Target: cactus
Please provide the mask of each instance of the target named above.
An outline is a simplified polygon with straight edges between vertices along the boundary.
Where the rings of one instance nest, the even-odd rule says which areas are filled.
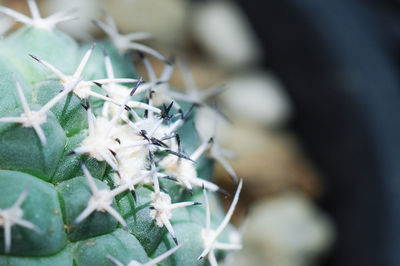
[[[27,0],[33,17],[31,18],[5,7],[0,7],[0,12],[26,24],[0,41],[0,265],[214,265],[230,250],[241,249],[235,228],[228,223],[236,205],[242,185],[241,179],[231,207],[225,215],[217,194],[226,192],[208,179],[212,174],[214,158],[225,166],[231,175],[236,178],[233,170],[225,160],[219,147],[212,139],[201,140],[195,132],[192,117],[204,100],[172,90],[168,82],[173,70],[173,62],[154,50],[137,42],[150,35],[142,33],[123,35],[119,34],[111,18],[106,16],[106,22],[94,22],[109,35],[110,40],[99,40],[96,44],[80,44],[55,28],[56,24],[74,18],[70,11],[57,13],[42,19],[34,0]],[[126,52],[137,52],[147,70],[148,80],[143,82]],[[165,68],[160,77],[156,77],[146,53],[165,62]]]

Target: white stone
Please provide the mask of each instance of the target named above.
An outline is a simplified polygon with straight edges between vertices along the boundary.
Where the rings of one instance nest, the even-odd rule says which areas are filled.
[[[243,239],[244,243],[244,250],[235,255],[234,266],[249,261],[254,263],[246,263],[246,265],[256,265],[260,261],[264,261],[264,265],[285,266],[303,266],[312,265],[317,256],[326,251],[333,241],[333,227],[327,216],[320,211],[303,195],[299,193],[288,192],[271,199],[267,199],[255,205],[250,211],[246,228]]]
[[[232,1],[205,1],[192,7],[192,27],[191,32],[193,32],[195,38],[208,53],[216,60],[227,67],[238,67],[256,62],[262,55],[258,43],[251,27],[241,10]]]
[[[157,42],[172,44],[174,44],[182,38],[185,25],[185,20],[187,12],[188,1],[184,0],[114,0],[112,1],[105,1],[104,6],[105,10],[112,16],[121,32],[121,33],[140,32],[151,32],[157,38]]]
[[[280,82],[270,73],[263,71],[253,71],[234,76],[226,81],[227,90],[220,95],[222,102],[227,109],[226,113],[237,120],[237,118],[257,124],[273,126],[283,125],[288,119],[291,113],[291,106],[288,98]]]
[[[100,9],[106,1],[104,0],[87,0],[83,1],[79,0],[71,0],[67,1],[63,0],[45,0],[44,2],[40,2],[40,7],[43,7],[43,11],[47,14],[52,14],[59,11],[72,9],[75,8],[79,9],[74,13],[78,18],[78,19],[63,23],[57,25],[57,28],[66,33],[75,39],[83,41],[88,41],[92,39],[92,34],[99,29],[89,20],[99,18],[101,14]]]

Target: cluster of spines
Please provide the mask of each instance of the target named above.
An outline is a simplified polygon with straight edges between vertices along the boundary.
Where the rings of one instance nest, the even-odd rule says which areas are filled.
[[[122,78],[115,78],[111,61],[103,47],[107,78],[85,81],[81,75],[95,47],[95,44],[85,53],[78,67],[72,75],[63,73],[54,66],[34,55],[29,55],[60,79],[64,89],[38,111],[32,111],[16,78],[15,86],[24,111],[19,117],[0,117],[0,123],[20,123],[25,127],[32,127],[43,145],[48,145],[41,126],[46,120],[46,112],[67,95],[73,93],[85,102],[82,106],[87,110],[88,122],[88,136],[82,142],[80,146],[71,152],[86,154],[100,161],[106,161],[115,173],[113,177],[115,189],[101,189],[97,187],[91,174],[82,162],[81,167],[92,194],[85,209],[75,218],[75,224],[80,223],[95,211],[107,212],[126,228],[126,223],[120,214],[111,205],[116,196],[128,190],[135,196],[135,186],[142,184],[151,184],[155,190],[151,195],[150,217],[160,227],[165,227],[171,235],[177,246],[159,257],[164,258],[180,248],[170,221],[173,209],[200,204],[196,202],[184,202],[172,203],[168,192],[159,185],[159,178],[167,178],[180,184],[191,192],[193,187],[203,187],[206,216],[206,225],[202,232],[204,251],[199,255],[198,260],[208,256],[211,265],[218,265],[214,253],[214,249],[240,249],[240,244],[219,243],[216,238],[228,224],[239,197],[242,185],[241,179],[231,206],[220,226],[215,230],[210,229],[210,211],[205,190],[226,192],[214,183],[197,176],[195,163],[205,151],[209,151],[209,155],[221,163],[236,182],[236,174],[223,155],[223,151],[212,138],[204,141],[192,154],[188,155],[183,152],[179,136],[176,132],[184,123],[194,106],[202,105],[209,96],[221,91],[219,87],[207,93],[195,93],[193,79],[185,72],[184,78],[191,90],[189,95],[173,91],[170,87],[169,80],[173,71],[173,63],[151,48],[135,42],[151,35],[142,33],[123,35],[119,34],[113,20],[107,15],[106,22],[94,21],[97,25],[107,33],[121,53],[129,49],[137,50],[148,73],[149,82],[143,83],[142,79]],[[16,224],[37,231],[37,226],[23,219],[23,213],[20,207],[29,191],[25,189],[14,205],[7,209],[0,210],[0,226],[4,227],[6,253],[11,249],[11,227]],[[56,23],[72,19],[70,12],[57,14],[46,19],[41,18],[34,0],[28,0],[33,19],[1,6],[0,12],[10,16],[30,26],[52,30]],[[166,67],[158,79],[153,69],[143,52],[148,53],[165,62]],[[89,97],[94,97],[104,101],[100,115],[96,117],[89,102]],[[132,95],[147,91],[146,104],[132,99]],[[185,112],[175,100],[187,101],[194,105]],[[166,156],[156,162],[156,152],[167,152]],[[117,258],[107,255],[108,259],[117,265],[122,265]],[[103,94],[91,90],[93,83],[102,89]],[[121,85],[123,83],[137,83],[132,89]],[[135,108],[145,109],[143,118],[136,112]],[[172,114],[171,108],[176,108],[176,113]],[[156,258],[153,264],[160,261]],[[162,109],[155,107],[162,105]],[[133,262],[128,265],[137,265]]]

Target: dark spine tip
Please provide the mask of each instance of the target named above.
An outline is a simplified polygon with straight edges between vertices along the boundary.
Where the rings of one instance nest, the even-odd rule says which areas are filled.
[[[139,56],[141,59],[142,61],[145,57],[145,56],[143,52],[137,51],[139,52],[137,52]]]
[[[181,153],[182,150],[181,145],[180,135],[178,134],[177,133],[175,137],[177,142],[178,148],[178,153]]]
[[[176,59],[176,55],[174,54],[173,54],[169,57],[168,61],[166,61],[167,64],[171,66],[175,64]]]
[[[131,193],[135,202],[137,202],[137,196],[135,190],[132,190]]]
[[[88,99],[85,99],[85,103],[83,104],[82,102],[81,105],[86,111],[90,108],[90,103],[89,103]]]
[[[94,19],[91,19],[91,22],[98,27],[101,28],[99,25],[100,24],[98,20]]]
[[[172,107],[174,102],[172,101],[168,106],[168,108],[164,103],[163,106],[163,111],[161,113],[161,117],[166,120],[169,120],[173,117],[169,115],[169,113]]]
[[[130,96],[133,96],[134,94],[142,83],[143,83],[143,79],[141,76],[133,88],[130,92]]]
[[[230,196],[230,194],[227,190],[220,188],[218,188],[217,192],[223,194],[225,196]]]
[[[118,138],[113,139],[119,144],[121,144],[121,140]]]
[[[193,109],[196,105],[195,103],[193,104],[192,104],[186,112],[183,112],[180,108],[179,112],[181,113],[181,118],[185,120],[189,117]]]
[[[174,64],[171,62],[163,56],[163,58],[159,58],[161,61],[168,65],[172,66]]]
[[[71,151],[67,153],[66,156],[70,156],[76,154],[74,151]]]
[[[168,114],[171,109],[174,103],[174,101],[172,101],[169,105],[167,109]]]
[[[153,206],[149,206],[150,211],[151,210],[155,210],[155,207]]]
[[[93,81],[94,84],[101,88],[102,88],[103,84]]]
[[[108,149],[113,156],[114,157],[116,157],[116,152],[111,149]]]
[[[174,236],[172,236],[173,239],[176,245],[178,245],[178,242],[176,237]]]
[[[175,178],[171,176],[166,176],[163,178],[165,178],[172,181],[177,182],[179,181]]]
[[[29,56],[39,62],[41,60],[39,58],[31,54],[29,54]]]
[[[182,153],[175,152],[171,150],[168,149],[164,151],[166,152],[173,155],[177,156],[177,157],[185,159],[191,161],[195,163],[195,161],[193,160],[188,156]]]
[[[149,141],[151,140],[147,137],[147,131],[145,130],[141,130],[139,134],[146,140]]]
[[[169,147],[168,146],[168,145],[164,143],[164,142],[153,137],[149,140],[151,140],[151,143],[157,146]]]
[[[202,203],[200,202],[194,202],[193,205],[194,206],[198,205],[202,205]]]
[[[193,196],[193,190],[192,189],[188,189],[190,196]]]
[[[166,187],[165,187],[161,185],[159,185],[160,189],[161,190],[166,193],[168,194],[169,192]]]

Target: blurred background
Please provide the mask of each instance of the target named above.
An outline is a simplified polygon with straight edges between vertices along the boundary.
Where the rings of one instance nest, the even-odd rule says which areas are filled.
[[[81,19],[58,26],[84,43],[95,37],[103,37],[103,33],[92,24],[90,18],[103,19],[101,7],[114,18],[121,33],[144,31],[153,33],[157,39],[144,42],[167,56],[174,54],[191,69],[196,89],[206,89],[222,85],[228,88],[216,96],[217,108],[230,118],[220,122],[217,130],[220,144],[236,153],[237,159],[230,161],[239,176],[244,178],[245,184],[233,221],[243,235],[244,249],[228,256],[224,265],[321,266],[400,265],[400,119],[399,83],[400,35],[400,2],[396,0],[268,0],[263,1],[249,0],[84,0],[43,0],[38,2],[44,15],[67,8],[78,7]],[[233,192],[235,187],[224,170],[217,167],[217,183]],[[8,0],[0,3],[27,13],[26,0]],[[177,88],[186,89],[178,67],[172,77],[171,84]],[[13,23],[1,17],[0,31],[5,32]],[[164,66],[161,61],[151,60],[156,70],[160,73]],[[199,113],[200,121],[207,121],[209,114],[205,111]]]

